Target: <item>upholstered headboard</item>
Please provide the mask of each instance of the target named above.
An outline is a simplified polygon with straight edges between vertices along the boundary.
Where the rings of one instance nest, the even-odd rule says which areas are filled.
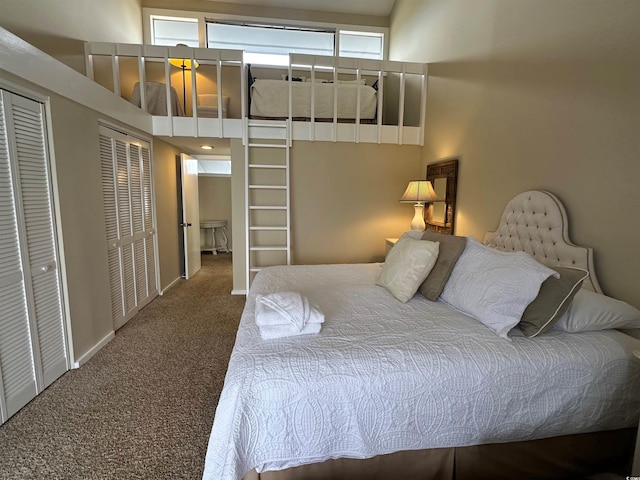
[[[590,274],[583,284],[583,288],[602,293],[594,268],[592,248],[574,245],[569,239],[567,217],[565,208],[556,196],[546,191],[533,190],[521,193],[514,197],[507,205],[501,217],[499,226],[495,232],[488,232],[485,236],[484,243],[494,248],[507,251],[525,251],[531,255],[540,262],[551,267],[558,266],[580,268],[587,270]]]

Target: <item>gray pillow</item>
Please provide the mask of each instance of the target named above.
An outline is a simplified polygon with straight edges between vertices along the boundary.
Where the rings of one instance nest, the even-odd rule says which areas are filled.
[[[580,290],[582,284],[589,274],[586,270],[561,267],[551,267],[560,274],[559,278],[550,277],[542,283],[538,296],[527,306],[518,325],[526,337],[533,337],[549,329],[566,311],[570,306],[576,293]]]
[[[434,301],[439,297],[443,290],[459,257],[466,246],[466,237],[462,237],[437,233],[437,232],[426,230],[422,236],[422,240],[435,241],[440,242],[439,253],[436,262],[428,276],[418,290],[429,300]]]

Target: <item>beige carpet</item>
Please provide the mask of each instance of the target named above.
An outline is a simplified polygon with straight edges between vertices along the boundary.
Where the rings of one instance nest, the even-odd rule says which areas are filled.
[[[68,372],[0,428],[0,479],[201,479],[208,437],[244,302],[244,296],[232,296],[231,254],[203,255],[203,269],[189,281],[182,281],[146,307],[116,334],[115,338],[80,369]]]

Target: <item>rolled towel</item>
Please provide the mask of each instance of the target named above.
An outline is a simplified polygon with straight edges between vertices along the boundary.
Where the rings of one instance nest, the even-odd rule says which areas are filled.
[[[267,340],[291,336],[297,335],[314,334],[320,332],[321,328],[321,323],[310,323],[301,329],[303,330],[298,330],[294,325],[273,325],[259,326],[260,335],[263,340]]]
[[[306,297],[297,292],[277,292],[266,295],[258,295],[256,298],[256,324],[259,326],[282,325],[289,325],[294,326],[299,332],[308,324],[320,324],[324,322],[324,316],[317,306],[311,304]]]

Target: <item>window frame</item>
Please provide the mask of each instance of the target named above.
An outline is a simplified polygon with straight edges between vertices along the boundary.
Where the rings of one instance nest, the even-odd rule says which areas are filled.
[[[266,17],[245,16],[207,12],[160,9],[143,7],[143,39],[146,44],[152,44],[152,37],[151,26],[153,18],[158,18],[174,20],[187,19],[198,19],[198,39],[200,48],[206,48],[207,39],[206,26],[207,20],[238,23],[244,22],[249,23],[283,25],[294,27],[325,29],[335,29],[335,55],[340,51],[340,32],[358,32],[382,34],[383,49],[382,54],[382,60],[388,60],[388,50],[389,28],[372,26],[345,24],[339,24],[323,22],[303,21]]]

